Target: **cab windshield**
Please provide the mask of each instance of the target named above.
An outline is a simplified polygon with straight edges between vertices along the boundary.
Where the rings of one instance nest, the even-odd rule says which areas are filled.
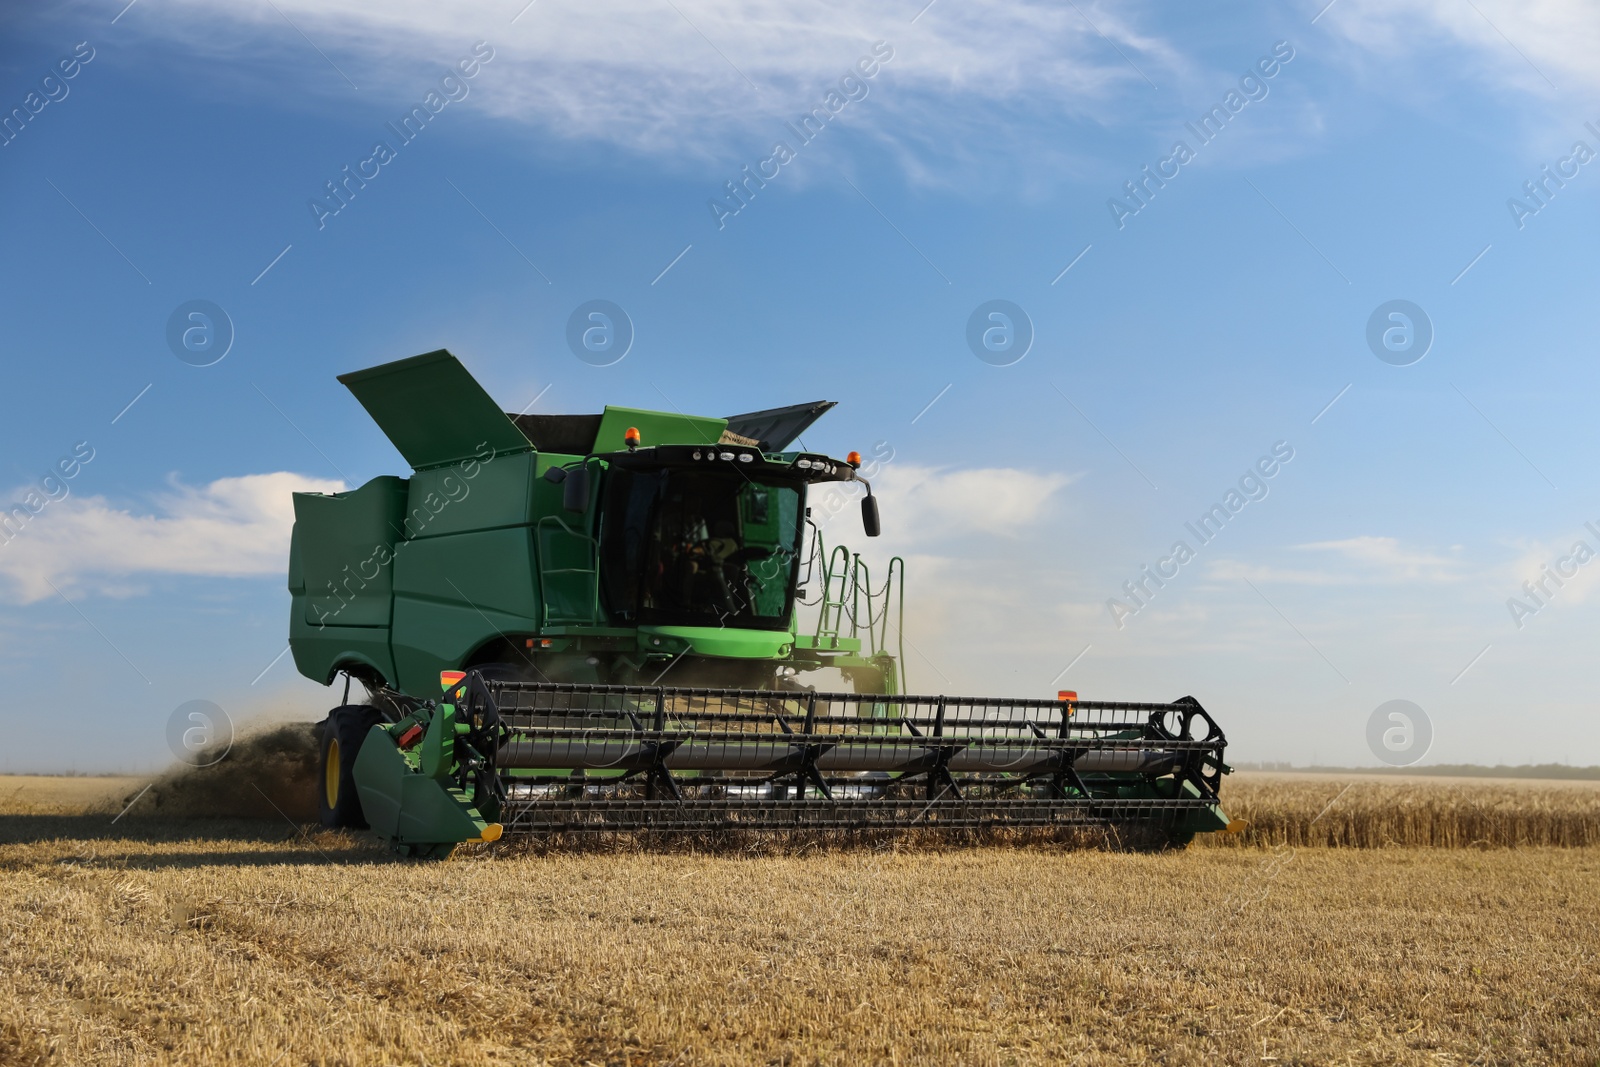
[[[756,482],[737,469],[641,471],[613,467],[609,473],[600,542],[602,591],[607,610],[615,621],[642,624],[725,626],[764,629],[785,629],[798,570],[802,507],[800,486]]]

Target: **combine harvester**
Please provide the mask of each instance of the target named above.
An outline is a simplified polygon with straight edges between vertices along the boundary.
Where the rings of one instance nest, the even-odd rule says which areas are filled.
[[[865,534],[878,535],[878,506],[855,453],[842,460],[789,447],[832,403],[801,405],[720,419],[607,406],[601,415],[507,415],[449,352],[438,351],[340,377],[415,470],[409,479],[384,476],[337,495],[297,494],[289,568],[291,649],[299,671],[324,685],[345,674],[345,701],[322,724],[321,812],[325,826],[370,827],[407,855],[445,855],[460,841],[496,841],[504,832],[665,831],[1102,826],[1140,847],[1166,847],[1230,825],[1218,804],[1225,737],[1192,697],[1169,703],[1092,702],[1065,691],[1052,700],[903,695],[898,613],[903,607],[903,564],[896,558],[876,589],[863,561],[841,545],[828,552],[809,514],[807,491],[822,483],[860,483]],[[800,679],[818,670],[837,669],[852,692],[817,692]],[[366,687],[370,703],[349,704],[350,679]],[[815,626],[800,626],[800,606],[817,608]]]

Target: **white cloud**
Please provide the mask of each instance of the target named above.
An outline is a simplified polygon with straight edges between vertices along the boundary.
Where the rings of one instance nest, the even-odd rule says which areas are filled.
[[[1241,579],[1263,584],[1270,583],[1296,585],[1330,586],[1351,584],[1352,578],[1346,573],[1333,571],[1283,567],[1264,564],[1253,564],[1231,559],[1217,559],[1209,564],[1206,573],[1208,578],[1215,581],[1237,581]]]
[[[1474,62],[1452,68],[1502,85],[1548,97],[1561,90],[1600,88],[1600,67],[1593,59],[1600,47],[1600,7],[1591,0],[1439,0],[1344,0],[1330,9],[1320,23],[1380,57],[1397,57],[1418,52],[1422,47],[1441,44],[1465,48],[1474,54]]]
[[[1207,570],[1210,578],[1221,580],[1247,579],[1253,582],[1328,586],[1358,584],[1396,584],[1422,582],[1456,582],[1466,577],[1460,561],[1438,553],[1405,547],[1395,537],[1360,536],[1340,540],[1316,542],[1294,546],[1297,551],[1321,553],[1333,558],[1331,566],[1307,568],[1283,567],[1222,559],[1214,561]]]
[[[1296,547],[1301,550],[1332,553],[1359,567],[1390,581],[1439,580],[1453,580],[1459,576],[1456,560],[1432,552],[1406,548],[1395,537],[1360,536],[1341,540],[1308,543]]]
[[[886,541],[893,545],[927,545],[972,535],[989,538],[1016,539],[1042,519],[1058,491],[1074,480],[1070,475],[1004,468],[946,469],[904,464],[890,464],[874,481],[874,492],[879,496]]]
[[[1533,542],[1524,545],[1521,554],[1509,565],[1506,583],[1506,594],[1534,604],[1557,599],[1569,603],[1581,603],[1587,601],[1600,585],[1600,563],[1595,562],[1595,549],[1592,539],[1586,537],[1563,544],[1558,542]],[[1537,599],[1526,594],[1524,582],[1537,590]]]
[[[883,537],[870,541],[862,536],[858,510],[859,486],[845,492],[829,486],[814,490],[808,503],[829,547],[841,543],[862,553],[875,591],[887,580],[889,557],[905,559],[905,638],[908,676],[921,691],[987,688],[981,674],[1000,660],[1013,664],[1033,653],[1054,659],[1064,598],[1058,546],[1044,544],[1039,537],[1072,476],[1008,468],[948,469],[919,466],[894,461],[871,479],[882,517]],[[1042,692],[1059,665],[1037,677],[1029,673],[1019,692]],[[891,597],[890,646],[898,646],[898,592]]]
[[[292,492],[337,492],[344,484],[285,472],[218,479],[201,488],[174,484],[174,489],[154,499],[152,510],[143,513],[110,504],[104,497],[70,497],[47,504],[0,546],[0,581],[8,598],[26,604],[53,595],[52,584],[64,591],[84,589],[113,594],[127,591],[134,577],[159,574],[235,577],[283,574],[286,568],[293,517]]]
[[[687,0],[618,0],[605,4],[536,3],[511,22],[524,0],[507,0],[493,9],[463,0],[279,0],[275,5],[178,0],[144,14],[130,30],[176,39],[193,50],[246,64],[270,58],[319,68],[301,83],[348,95],[351,90],[288,23],[318,45],[363,92],[403,101],[421,95],[480,38],[495,48],[495,57],[474,80],[468,106],[578,142],[606,141],[656,157],[678,161],[769,150],[785,119],[797,119],[882,39],[895,55],[869,84],[869,98],[844,108],[839,121],[867,126],[888,142],[949,145],[957,128],[974,129],[992,105],[1003,103],[1013,121],[1019,106],[1050,115],[1104,117],[1105,103],[1145,84],[1138,68],[1157,78],[1179,77],[1189,66],[1176,51],[1117,11],[1087,2],[1072,6],[1045,2],[938,4],[911,23],[916,4],[878,13],[846,2]],[[989,148],[1006,125],[986,123]]]
[[[396,119],[481,39],[496,50],[456,110],[470,109],[542,135],[529,140],[546,159],[567,151],[593,167],[595,143],[614,145],[660,166],[702,173],[716,190],[744,164],[757,165],[787,133],[784,125],[814,106],[877,40],[887,41],[895,56],[868,85],[869,98],[845,106],[836,122],[878,142],[914,182],[954,186],[978,174],[993,177],[995,158],[1029,159],[1015,179],[1030,190],[1066,175],[1104,172],[1084,138],[1048,136],[1048,122],[1073,120],[1166,137],[1173,130],[1175,101],[1210,99],[1238,75],[1191,58],[1152,29],[1163,13],[1143,5],[1037,0],[935,4],[911,23],[923,0],[877,10],[834,0],[803,4],[795,0],[609,0],[603,3],[509,0],[491,6],[462,0],[280,0],[275,4],[173,0],[134,9],[117,29],[175,41],[186,50],[221,61],[207,79],[244,79],[290,108],[374,99],[388,102]],[[1344,61],[1366,72],[1386,100],[1403,84],[1436,95],[1456,76],[1535,95],[1541,105],[1556,95],[1545,77],[1567,92],[1600,88],[1600,6],[1585,0],[1338,0],[1315,27],[1346,43]],[[1316,104],[1280,99],[1230,160],[1280,159],[1321,136],[1322,115]],[[850,163],[834,157],[821,166],[784,167],[785,184],[827,179]],[[330,159],[330,175],[372,146],[351,144],[349,159]]]

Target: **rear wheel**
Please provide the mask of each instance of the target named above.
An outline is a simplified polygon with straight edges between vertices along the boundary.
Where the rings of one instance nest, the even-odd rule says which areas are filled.
[[[384,721],[377,709],[364,705],[347,705],[332,710],[323,725],[321,772],[318,778],[319,810],[323,827],[365,829],[368,825],[364,817],[353,776],[353,770],[360,748],[372,726]]]

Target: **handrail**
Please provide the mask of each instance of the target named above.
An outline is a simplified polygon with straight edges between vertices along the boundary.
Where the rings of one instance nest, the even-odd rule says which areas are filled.
[[[906,688],[904,617],[905,613],[905,560],[899,556],[890,557],[883,585],[875,588],[869,564],[845,545],[825,546],[819,529],[814,535],[812,558],[820,561],[821,593],[815,601],[800,606],[817,608],[816,622],[811,630],[819,646],[824,637],[846,636],[859,640],[865,638],[862,654],[868,658],[888,656],[890,647],[897,649],[893,656],[899,691],[904,692]],[[890,628],[894,629],[892,647]]]
[[[861,597],[864,591],[867,603],[866,627],[869,645],[875,645],[873,606],[873,595],[871,587],[870,571],[867,564],[862,561],[859,553],[854,553],[851,579],[853,588],[852,620],[852,637],[859,636],[859,611]]]
[[[844,597],[847,591],[848,576],[845,569],[835,570],[835,557],[842,557],[847,569],[849,561],[849,553],[845,546],[840,545],[827,552],[822,571],[822,589],[815,635],[819,639],[824,635],[839,636],[844,614]],[[834,581],[836,574],[839,580],[839,598],[834,600]]]

